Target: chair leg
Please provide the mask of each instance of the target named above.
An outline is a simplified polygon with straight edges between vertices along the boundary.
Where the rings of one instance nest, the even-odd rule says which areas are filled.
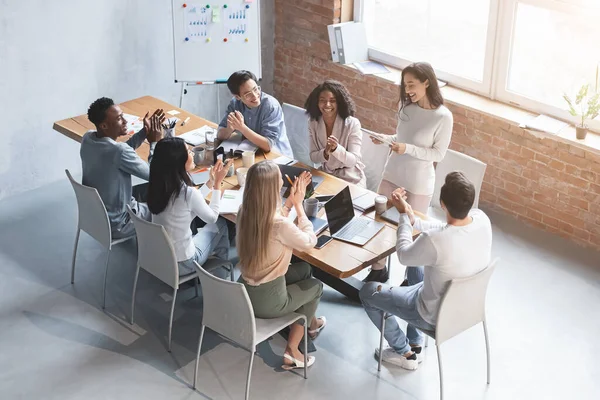
[[[443,400],[443,381],[442,362],[440,348],[441,347],[436,344],[436,348],[438,357],[439,376],[440,382],[440,400]]]
[[[199,278],[194,278],[195,294],[196,299],[198,296],[199,298],[199,291],[198,286]]]
[[[136,292],[137,288],[137,284],[139,276],[139,274],[140,268],[139,263],[136,268],[136,271],[134,279],[132,294],[131,305],[130,324],[133,325],[134,321],[134,311]]]
[[[231,264],[230,269],[230,278],[233,283],[234,281],[234,266],[235,265]]]
[[[429,336],[427,335],[425,335],[425,340],[424,347],[428,347],[429,341]]]
[[[199,360],[201,352],[201,348],[203,340],[203,338],[205,330],[205,325],[202,325],[198,344],[197,354],[195,364],[194,375],[193,384],[193,388],[196,389],[197,376],[199,364]]]
[[[307,344],[308,336],[308,321],[309,320],[305,319],[304,330],[304,379],[307,379],[307,373],[308,353],[308,348]]]
[[[385,311],[382,315],[382,319],[380,337],[379,351],[378,364],[378,371],[382,370],[381,369],[382,359],[383,343],[385,326],[386,318]]]
[[[491,380],[491,360],[490,349],[489,338],[487,329],[487,325],[485,319],[483,321],[483,326],[485,339],[486,349],[487,373],[487,383],[490,384]]]
[[[103,295],[103,301],[102,308],[105,309],[106,299],[106,292],[107,276],[109,264],[110,257],[111,251],[109,248],[107,256],[105,272],[104,276]]]
[[[253,362],[255,350],[252,350],[251,352],[249,365],[247,377],[245,395],[245,399],[248,400],[249,398],[249,393],[251,377]]]
[[[171,308],[169,323],[168,334],[168,351],[171,352],[171,348],[172,328],[174,311],[176,299],[176,297],[178,289],[176,288],[175,287],[173,294],[173,298]]]
[[[74,278],[76,261],[76,257],[78,245],[78,243],[80,235],[80,230],[78,227],[77,230],[75,241],[73,254],[72,261],[71,281],[71,284],[74,284]]]

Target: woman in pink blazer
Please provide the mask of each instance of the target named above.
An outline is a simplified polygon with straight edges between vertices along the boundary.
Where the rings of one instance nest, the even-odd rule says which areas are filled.
[[[366,178],[361,156],[362,136],[360,121],[354,117],[355,106],[348,91],[341,83],[331,80],[327,80],[314,89],[306,100],[305,109],[309,117],[310,157],[313,162],[322,164],[320,169],[335,176],[362,187],[366,187]]]

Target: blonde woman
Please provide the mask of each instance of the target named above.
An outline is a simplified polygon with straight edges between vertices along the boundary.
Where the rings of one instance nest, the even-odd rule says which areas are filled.
[[[308,331],[311,338],[315,338],[324,327],[326,322],[324,317],[315,318],[315,314],[322,292],[322,282],[312,277],[310,265],[304,262],[290,264],[293,249],[308,251],[316,244],[317,238],[302,206],[307,185],[311,180],[311,175],[306,171],[295,180],[285,205],[281,206],[280,192],[283,182],[280,170],[276,164],[270,161],[263,161],[252,166],[248,171],[242,205],[237,218],[237,246],[240,262],[241,277],[239,281],[245,284],[257,318],[276,318],[294,311],[305,315],[309,324]],[[290,328],[290,332],[284,356],[283,369],[304,368],[304,358],[298,347],[303,337],[304,329],[301,324],[293,324]],[[287,218],[293,206],[298,216],[297,226]],[[308,356],[306,366],[311,366],[315,360],[314,356]]]

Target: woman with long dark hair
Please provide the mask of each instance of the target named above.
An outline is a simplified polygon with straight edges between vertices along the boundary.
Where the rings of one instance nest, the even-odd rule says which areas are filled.
[[[408,203],[417,211],[426,214],[434,191],[435,175],[434,163],[443,159],[450,143],[452,133],[453,119],[451,111],[443,105],[444,101],[434,70],[429,63],[419,62],[410,65],[402,70],[397,131],[378,192],[391,199],[391,193],[398,187],[405,188]],[[365,281],[373,281],[386,282],[389,277],[384,261],[374,264]],[[374,139],[374,143],[382,143]]]
[[[346,87],[339,82],[332,80],[327,80],[312,91],[305,103],[306,112],[309,116],[310,157],[313,162],[321,164],[321,170],[362,187],[366,187],[366,178],[361,154],[362,140],[362,132],[359,120],[354,117],[355,111],[355,105]]]
[[[229,243],[227,224],[219,215],[219,206],[221,194],[219,189],[232,160],[225,165],[219,160],[211,170],[211,180],[206,184],[213,190],[210,205],[206,202],[199,190],[194,187],[189,174],[194,168],[193,153],[189,151],[183,139],[174,137],[159,141],[156,146],[150,168],[147,204],[152,214],[152,221],[163,226],[171,239],[178,263],[180,276],[195,272],[194,260],[201,266],[211,254],[226,260],[228,255]],[[193,238],[190,225],[195,216],[207,223]]]

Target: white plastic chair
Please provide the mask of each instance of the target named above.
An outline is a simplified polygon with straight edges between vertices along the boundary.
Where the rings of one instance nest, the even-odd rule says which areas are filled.
[[[440,193],[446,177],[448,173],[456,171],[461,172],[474,184],[476,193],[473,208],[478,208],[480,194],[481,188],[487,165],[479,160],[472,157],[456,151],[448,149],[443,160],[437,164],[435,172],[435,181],[434,192],[430,206],[427,214],[436,218],[436,219],[445,220],[445,214],[441,208],[440,201]]]
[[[310,159],[310,146],[308,128],[308,118],[305,109],[287,103],[283,103],[282,108],[284,116],[284,120],[288,137],[293,153],[295,159],[309,166],[316,166]]]
[[[135,235],[129,237],[113,240],[111,230],[110,224],[104,203],[95,188],[89,187],[76,182],[68,170],[64,170],[71,183],[76,196],[78,207],[78,224],[72,260],[71,284],[74,284],[74,278],[77,252],[80,233],[82,230],[87,233],[107,249],[107,254],[105,271],[104,276],[102,308],[105,309],[107,275],[111,251],[113,246],[132,239]]]
[[[370,136],[367,134],[368,130],[362,128],[363,134],[362,147],[361,151],[363,163],[365,164],[365,172],[367,183],[367,189],[376,192],[378,189],[381,182],[384,170],[389,154],[389,147],[384,145],[378,145],[373,143]]]
[[[224,280],[200,270],[199,275],[203,296],[203,314],[194,372],[193,388],[196,389],[197,376],[203,338],[206,326],[220,335],[240,345],[251,353],[246,383],[245,400],[249,399],[249,392],[253,360],[257,345],[291,324],[300,320],[304,321],[304,378],[307,379],[307,321],[304,315],[297,313],[290,313],[279,318],[267,319],[255,318],[253,308],[244,284]]]
[[[128,206],[127,210],[134,224],[137,236],[138,248],[138,261],[132,291],[130,324],[133,324],[136,291],[140,268],[142,268],[174,289],[169,320],[168,337],[168,351],[171,352],[172,325],[177,292],[180,285],[193,279],[196,286],[196,295],[198,295],[197,279],[199,275],[198,271],[181,277],[179,275],[178,265],[171,241],[163,226],[141,219]],[[202,268],[212,271],[222,266],[229,269],[231,280],[233,280],[233,266],[230,261],[217,258],[209,258]]]
[[[420,330],[426,335],[434,339],[436,343],[440,382],[440,399],[443,399],[443,382],[442,361],[440,347],[443,343],[481,322],[483,326],[486,348],[487,370],[487,381],[489,385],[491,377],[490,349],[485,310],[487,287],[492,274],[499,259],[495,258],[485,269],[470,277],[453,279],[450,283],[440,305],[435,331]],[[395,317],[391,314],[384,314],[382,319],[379,352],[378,371],[381,370],[385,324],[386,318]]]

